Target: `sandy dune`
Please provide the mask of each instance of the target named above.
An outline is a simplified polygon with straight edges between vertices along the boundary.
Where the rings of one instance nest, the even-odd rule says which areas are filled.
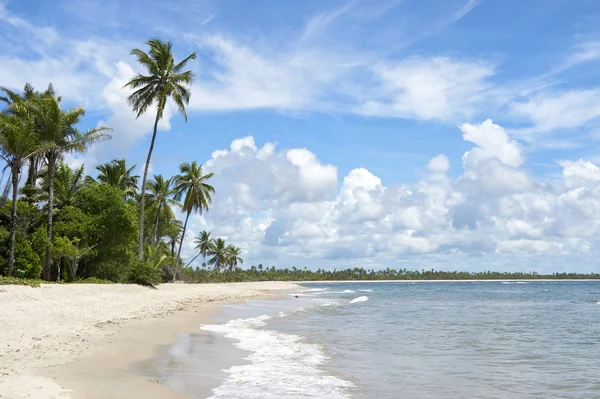
[[[161,284],[158,290],[132,285],[44,285],[39,288],[16,286],[0,286],[0,398],[9,399],[34,398],[38,399],[82,397],[64,389],[51,378],[47,378],[47,367],[66,365],[106,345],[111,336],[129,328],[140,327],[144,320],[167,318],[175,313],[203,303],[218,301],[232,301],[251,298],[265,298],[276,295],[278,291],[296,289],[295,284],[283,282],[191,285],[179,284]]]

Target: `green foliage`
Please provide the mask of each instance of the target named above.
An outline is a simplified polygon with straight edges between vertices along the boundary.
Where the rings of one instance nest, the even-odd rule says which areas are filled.
[[[47,283],[39,278],[35,279],[8,277],[0,276],[0,285],[20,285],[34,287],[39,287],[43,283]]]
[[[33,248],[30,240],[22,235],[17,235],[15,242],[15,270],[24,270],[26,278],[40,278],[42,267],[40,258]],[[8,253],[8,237],[4,233],[0,235],[0,249],[1,253]],[[8,259],[5,257],[0,257],[0,271],[5,274],[8,267]]]
[[[98,173],[97,181],[103,184],[111,185],[120,189],[124,193],[125,197],[135,197],[137,188],[138,188],[137,183],[139,176],[133,174],[136,165],[128,167],[125,159],[113,159],[113,160],[97,167]],[[87,181],[91,183],[96,181],[92,178],[88,176]]]
[[[32,233],[31,238],[31,245],[33,250],[39,255],[41,260],[44,255],[49,244],[47,235],[47,231],[45,227],[39,227]]]
[[[146,261],[136,263],[133,267],[130,267],[126,276],[124,282],[138,284],[148,286],[153,286],[159,284],[162,280],[161,274],[159,270],[151,263]]]
[[[291,268],[277,269],[273,266],[265,267],[260,264],[247,269],[235,268],[231,270],[225,270],[218,272],[204,268],[184,268],[183,273],[184,281],[191,283],[208,283],[254,281],[360,281],[397,280],[421,281],[450,280],[532,280],[547,279],[551,280],[558,279],[600,279],[600,274],[596,273],[585,274],[571,273],[556,273],[543,275],[532,272],[528,273],[492,272],[441,271],[431,270],[412,271],[404,269],[395,269],[369,270],[362,268],[351,268],[340,270],[327,270],[319,269],[315,271],[305,269]]]
[[[123,194],[120,189],[106,184],[98,184],[83,187],[78,193],[74,202],[75,206],[86,216],[87,222],[86,233],[81,238],[81,246],[94,247],[95,256],[83,263],[96,277],[117,281],[121,280],[128,266],[133,263],[133,251],[137,234],[137,207],[130,202],[123,200]]]
[[[115,284],[115,282],[110,280],[102,279],[95,277],[90,277],[86,279],[77,278],[70,282],[73,284]]]

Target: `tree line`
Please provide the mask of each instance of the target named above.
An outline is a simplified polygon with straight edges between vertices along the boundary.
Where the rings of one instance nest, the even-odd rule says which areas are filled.
[[[526,273],[520,272],[496,272],[490,271],[478,272],[456,271],[423,270],[392,269],[388,268],[380,270],[366,269],[357,267],[353,268],[328,270],[320,269],[314,271],[307,268],[278,268],[274,266],[268,267],[261,264],[244,269],[236,266],[218,274],[212,273],[208,264],[201,267],[187,268],[184,272],[184,280],[191,282],[227,282],[250,281],[358,281],[399,280],[431,281],[440,280],[535,280],[548,279],[553,280],[600,279],[600,274],[594,273],[562,273],[540,274],[533,272]]]
[[[85,166],[73,167],[64,162],[64,155],[82,153],[98,142],[110,139],[112,128],[101,126],[83,131],[78,128],[86,112],[83,107],[65,108],[51,83],[45,91],[38,91],[28,83],[21,92],[0,86],[0,157],[5,163],[0,182],[6,180],[0,203],[0,274],[8,276],[18,275],[31,278],[42,278],[48,281],[83,279],[93,277],[107,280],[151,283],[173,280],[183,275],[182,248],[191,215],[208,211],[215,189],[208,183],[214,174],[204,172],[201,164],[194,161],[181,163],[177,176],[147,175],[155,144],[158,125],[168,101],[172,101],[186,121],[190,90],[195,75],[185,65],[197,56],[194,52],[179,62],[175,61],[171,43],[153,39],[147,42],[148,52],[136,48],[131,52],[146,72],[133,77],[124,87],[133,90],[127,100],[137,118],[151,110],[155,111],[154,127],[142,178],[134,174],[136,165],[129,165],[125,159],[114,159],[96,167],[97,177],[86,175]],[[216,271],[235,267],[242,262],[240,248],[226,244],[222,238],[211,238],[209,232],[200,232],[197,239],[199,254],[206,258]],[[175,217],[174,208],[179,208],[185,216],[183,224]]]

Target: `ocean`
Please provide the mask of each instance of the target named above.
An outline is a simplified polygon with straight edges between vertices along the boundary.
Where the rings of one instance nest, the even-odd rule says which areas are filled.
[[[215,319],[214,324],[203,325],[198,333],[181,335],[170,351],[179,367],[170,367],[161,377],[163,382],[193,398],[205,398],[208,385],[212,390],[210,399],[275,398],[377,399],[392,398],[415,399],[433,398],[600,398],[600,282],[529,282],[510,282],[319,283],[306,285],[300,291],[287,293],[283,300],[255,301],[224,306]]]

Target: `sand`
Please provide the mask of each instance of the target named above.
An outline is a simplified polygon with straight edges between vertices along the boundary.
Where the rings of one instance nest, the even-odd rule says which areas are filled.
[[[149,399],[182,398],[166,387],[152,382],[133,371],[132,363],[154,356],[157,346],[173,342],[175,333],[197,331],[200,324],[208,321],[217,307],[215,303],[257,298],[277,297],[277,291],[296,289],[296,284],[281,282],[191,285],[181,284],[163,284],[156,290],[134,285],[43,285],[38,288],[19,286],[0,286],[0,399],[34,398],[39,399],[86,399],[143,397]]]

